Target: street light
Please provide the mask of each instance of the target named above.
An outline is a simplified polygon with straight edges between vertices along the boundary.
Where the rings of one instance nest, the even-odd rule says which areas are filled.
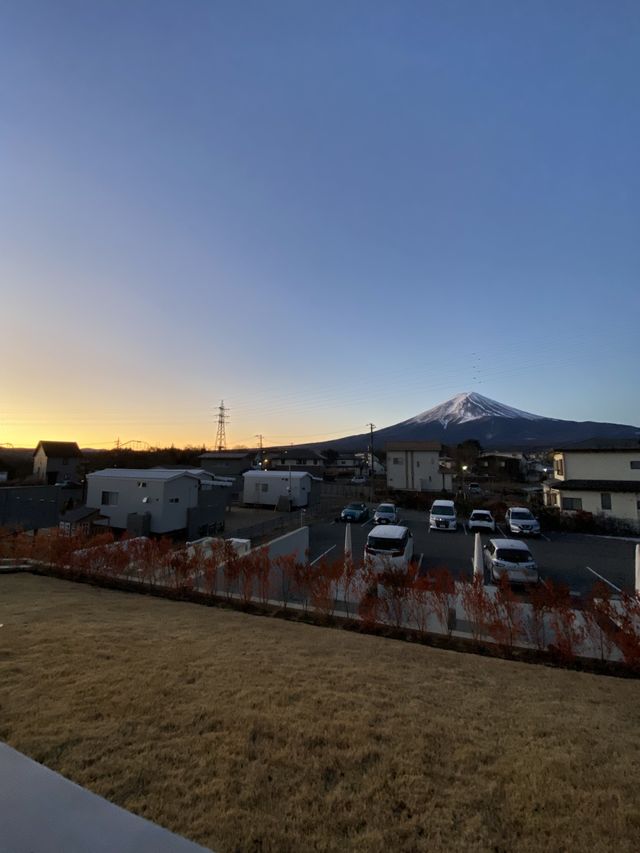
[[[464,496],[465,490],[465,473],[468,469],[468,465],[462,465],[462,491]]]

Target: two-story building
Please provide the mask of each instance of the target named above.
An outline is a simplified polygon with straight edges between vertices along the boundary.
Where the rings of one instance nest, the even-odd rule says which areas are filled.
[[[640,529],[640,440],[590,440],[555,450],[553,454],[553,479],[543,483],[545,504],[567,512],[584,511],[625,522]]]
[[[440,466],[440,457],[442,450],[441,442],[434,441],[417,441],[415,442],[394,442],[386,444],[386,454],[387,486],[393,490],[438,492],[445,491],[452,491],[452,474]]]
[[[304,472],[308,472],[315,476],[323,477],[327,462],[325,456],[313,448],[297,447],[270,449],[264,451],[264,466],[270,470],[288,470]]]
[[[98,509],[110,527],[139,534],[154,533],[158,534],[187,532],[188,538],[196,538],[221,528],[224,522],[225,511],[230,499],[230,488],[216,483],[214,477],[201,469],[113,469],[100,470],[87,475],[87,506]]]
[[[33,475],[39,482],[51,485],[59,483],[76,481],[80,474],[80,466],[83,458],[80,450],[76,442],[50,441],[39,441],[33,455]]]

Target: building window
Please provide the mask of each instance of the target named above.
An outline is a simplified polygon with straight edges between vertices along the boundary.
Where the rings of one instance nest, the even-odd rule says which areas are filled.
[[[601,510],[612,510],[611,494],[609,493],[601,493]]]
[[[171,503],[175,504],[179,503],[179,497],[171,497],[173,498],[169,498],[168,502]]]
[[[116,506],[118,503],[118,492],[102,491],[101,498],[101,506]]]
[[[418,461],[416,461],[416,467],[419,468],[420,466],[420,462]]]
[[[564,476],[564,469],[563,458],[554,459],[554,468],[556,476]]]
[[[630,461],[630,468],[634,470],[640,470],[640,460],[634,460]]]
[[[137,483],[137,487],[140,488],[146,488],[147,486],[147,482],[143,481],[138,481]]]
[[[267,492],[268,490],[268,483],[262,483],[261,486],[262,492]]]
[[[572,511],[578,511],[582,510],[582,499],[576,498],[562,497],[562,501],[561,505],[563,510]]]
[[[392,464],[397,465],[401,464],[401,459],[397,457],[394,457],[392,461]]]

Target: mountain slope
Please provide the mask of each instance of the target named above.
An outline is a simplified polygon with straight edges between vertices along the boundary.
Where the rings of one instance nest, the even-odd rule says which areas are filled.
[[[580,422],[550,418],[519,410],[473,392],[457,394],[449,400],[409,419],[374,432],[374,446],[382,450],[388,441],[438,440],[445,444],[456,444],[468,439],[477,439],[484,448],[549,448],[593,438],[640,438],[640,428],[634,426],[590,421]],[[362,434],[319,443],[315,446],[330,447],[338,451],[364,450],[369,445],[369,434]]]

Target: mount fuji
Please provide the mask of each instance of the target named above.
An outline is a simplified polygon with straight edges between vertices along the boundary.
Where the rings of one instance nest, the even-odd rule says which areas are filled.
[[[517,409],[474,392],[468,392],[456,395],[447,401],[409,419],[374,432],[374,447],[382,449],[388,441],[414,441],[437,440],[445,444],[456,444],[469,439],[477,439],[484,448],[521,449],[549,448],[594,438],[617,439],[640,439],[640,427],[591,421],[581,422],[550,418]],[[338,451],[362,450],[368,446],[369,435],[365,433],[331,441],[316,443],[318,447],[330,447]]]

